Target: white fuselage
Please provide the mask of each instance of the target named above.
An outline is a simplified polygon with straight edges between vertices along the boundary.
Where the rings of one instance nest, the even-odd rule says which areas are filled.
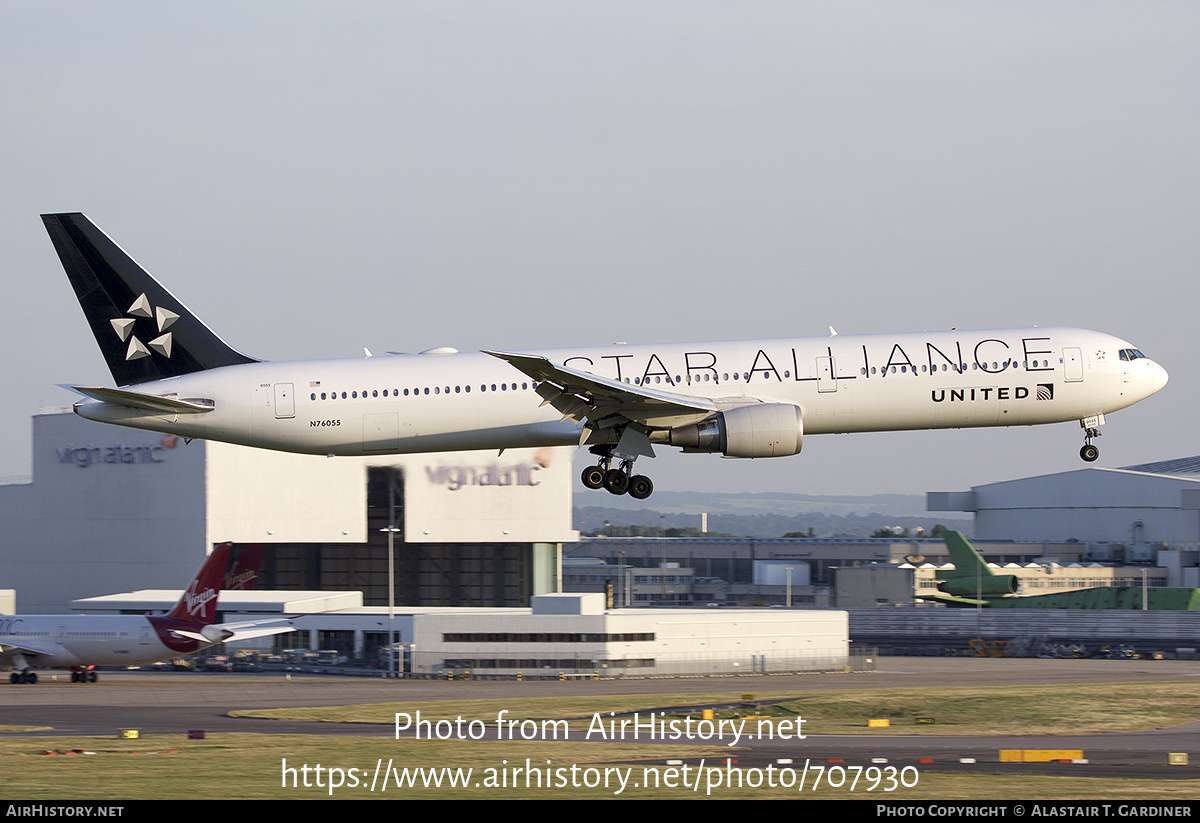
[[[178,648],[168,648],[149,617],[126,615],[0,615],[0,647],[17,647],[28,651],[21,652],[29,665],[41,667],[138,666],[160,661],[195,650],[204,645],[192,640],[170,638]]]
[[[721,410],[763,401],[799,405],[805,434],[1041,424],[1082,419],[1122,409],[1158,391],[1168,379],[1165,370],[1149,358],[1123,359],[1133,345],[1108,334],[1071,328],[1021,329],[833,336],[813,338],[632,345],[537,351],[551,362],[631,385],[711,401]],[[201,414],[152,414],[107,402],[85,401],[75,407],[82,416],[113,423],[264,448],[311,454],[351,455],[526,447],[579,443],[581,428],[541,401],[530,379],[511,365],[485,353],[370,356],[357,359],[257,363],[224,367],[130,387],[141,393],[212,404],[213,411]]]

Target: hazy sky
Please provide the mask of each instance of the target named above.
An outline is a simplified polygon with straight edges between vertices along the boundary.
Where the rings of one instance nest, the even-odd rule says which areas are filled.
[[[1200,367],[1194,354],[1200,246],[1200,5],[1189,2],[838,2],[285,2],[3,2],[0,6],[0,262],[8,295],[0,304],[6,390],[0,406],[0,476],[29,473],[29,418],[42,404],[69,405],[73,396],[54,384],[112,382],[39,220],[41,211],[85,211],[235,348],[263,359],[358,356],[362,351],[501,348],[815,334],[1033,325],[1076,325],[1124,336],[1166,367],[1172,380],[1163,393],[1108,418],[1098,466],[1115,466],[1200,453],[1194,421]],[[752,462],[661,452],[638,466],[662,488],[852,494],[957,489],[1000,479],[1080,468],[1081,431],[1074,423],[1038,428],[812,437],[799,457]],[[607,495],[577,489],[577,499],[601,505]]]

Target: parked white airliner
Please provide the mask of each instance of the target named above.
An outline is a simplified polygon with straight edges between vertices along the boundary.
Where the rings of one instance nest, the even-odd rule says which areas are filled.
[[[575,444],[589,446],[599,461],[582,473],[584,485],[644,499],[654,490],[650,479],[631,471],[638,456],[653,457],[653,443],[747,459],[798,454],[805,434],[1044,424],[1079,420],[1084,430],[1083,460],[1094,461],[1104,415],[1142,400],[1164,387],[1168,373],[1128,342],[1104,333],[1066,327],[857,335],[811,338],[612,346],[541,351],[460,353],[450,348],[356,359],[261,363],[230,348],[82,214],[55,214],[42,217],[118,387],[75,386],[87,399],[74,405],[78,415],[105,422],[283,451],[332,455],[408,453]]]
[[[238,579],[256,576],[262,547],[244,547],[243,553],[258,549],[253,561],[235,570],[230,560],[234,544],[224,543],[216,546],[170,613],[164,616],[102,615],[0,615],[0,661],[13,669],[9,679],[13,684],[38,682],[34,667],[59,667],[71,670],[73,683],[97,682],[96,665],[140,666],[191,653],[222,642],[247,639],[292,631],[291,621],[280,619],[215,624],[219,594],[227,577]]]

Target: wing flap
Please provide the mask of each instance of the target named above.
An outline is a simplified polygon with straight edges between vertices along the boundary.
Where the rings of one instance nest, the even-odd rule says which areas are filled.
[[[595,423],[613,414],[647,426],[677,425],[703,418],[717,411],[717,406],[707,398],[664,392],[644,386],[634,386],[554,363],[543,356],[509,352],[485,351],[485,353],[505,361],[539,383],[536,390],[545,402],[569,419],[578,422],[586,418]]]

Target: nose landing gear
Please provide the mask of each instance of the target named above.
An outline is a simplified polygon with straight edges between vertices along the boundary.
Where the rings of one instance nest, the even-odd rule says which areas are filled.
[[[1098,426],[1103,425],[1104,415],[1099,415],[1079,421],[1085,433],[1085,443],[1079,453],[1081,458],[1086,462],[1095,462],[1099,456],[1099,448],[1091,443],[1093,438],[1102,436]]]

